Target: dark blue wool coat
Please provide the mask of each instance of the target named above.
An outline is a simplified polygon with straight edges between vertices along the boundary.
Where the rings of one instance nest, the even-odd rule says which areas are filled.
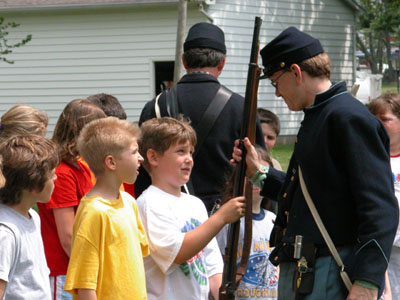
[[[394,195],[393,182],[391,172],[389,150],[389,138],[381,122],[376,118],[357,100],[347,92],[345,83],[341,82],[334,85],[327,91],[316,96],[313,106],[305,110],[305,115],[298,133],[292,158],[286,174],[270,168],[261,194],[278,200],[279,211],[275,224],[287,229],[282,241],[271,255],[271,261],[277,260],[286,261],[290,260],[287,249],[294,240],[295,235],[303,235],[303,241],[324,245],[325,243],[316,225],[300,188],[298,174],[298,165],[300,164],[307,187],[327,230],[336,246],[356,245],[358,250],[351,279],[364,280],[381,286],[386,268],[399,219],[398,203]]]

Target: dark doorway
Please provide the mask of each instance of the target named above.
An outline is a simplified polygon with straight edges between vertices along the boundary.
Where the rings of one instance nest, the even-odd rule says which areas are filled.
[[[174,61],[164,61],[160,62],[154,62],[155,70],[155,94],[157,95],[169,87],[172,86],[173,82],[174,65]]]

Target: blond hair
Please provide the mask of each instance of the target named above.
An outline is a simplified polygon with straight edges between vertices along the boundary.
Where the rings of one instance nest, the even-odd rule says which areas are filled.
[[[122,151],[127,149],[134,139],[138,139],[140,130],[136,125],[126,120],[121,120],[115,117],[108,117],[92,121],[83,128],[77,142],[77,148],[82,157],[88,164],[92,172],[97,176],[104,172],[104,158],[108,155],[118,156]]]
[[[21,104],[17,104],[4,113],[1,119],[0,142],[14,135],[18,135],[35,134],[45,136],[46,130],[48,123],[48,118],[46,113],[28,105]]]
[[[141,126],[141,134],[139,142],[139,150],[141,155],[144,159],[143,165],[145,168],[149,168],[146,152],[151,149],[162,155],[167,150],[174,144],[184,143],[188,140],[193,147],[197,144],[197,139],[195,131],[187,122],[182,119],[178,120],[168,117],[164,117],[158,119],[154,118],[144,122]]]

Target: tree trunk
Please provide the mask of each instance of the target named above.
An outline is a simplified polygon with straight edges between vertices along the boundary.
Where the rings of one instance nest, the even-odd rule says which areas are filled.
[[[187,8],[187,1],[185,0],[180,0],[178,6],[179,4],[178,15],[177,35],[176,42],[176,49],[174,69],[174,84],[175,84],[179,81],[182,76],[182,62],[183,46],[185,35],[186,28]]]
[[[384,41],[386,49],[386,53],[388,65],[388,71],[386,77],[385,75],[385,79],[391,82],[395,81],[396,79],[396,72],[393,67],[391,59],[391,48],[390,37],[390,33],[386,31],[384,34]]]
[[[359,47],[364,54],[366,59],[370,66],[371,70],[372,71],[371,65],[372,67],[373,63],[374,65],[373,56],[371,56],[371,55],[362,39],[360,37],[358,33],[356,33],[356,40]]]
[[[369,47],[371,60],[370,63],[370,67],[372,74],[377,74],[378,72],[377,65],[376,52],[375,54],[374,43],[375,39],[372,32],[371,31],[368,35],[369,41]]]

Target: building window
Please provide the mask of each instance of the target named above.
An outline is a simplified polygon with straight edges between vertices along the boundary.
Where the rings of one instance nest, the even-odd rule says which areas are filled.
[[[163,61],[159,62],[154,62],[155,70],[155,94],[157,95],[166,89],[172,86],[173,84],[174,61]]]

